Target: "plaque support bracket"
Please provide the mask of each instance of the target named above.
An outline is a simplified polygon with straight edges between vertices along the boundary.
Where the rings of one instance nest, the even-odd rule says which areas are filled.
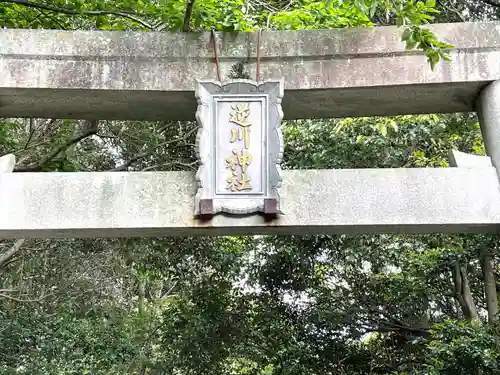
[[[278,218],[279,214],[283,213],[279,209],[279,201],[274,198],[265,198],[263,207],[261,213],[267,221],[271,221]],[[213,199],[200,199],[198,208],[199,212],[197,218],[201,221],[208,221],[212,219],[214,215],[214,208]]]
[[[199,201],[198,214],[198,218],[202,221],[206,221],[211,220],[214,214],[214,210],[213,199],[200,199]]]

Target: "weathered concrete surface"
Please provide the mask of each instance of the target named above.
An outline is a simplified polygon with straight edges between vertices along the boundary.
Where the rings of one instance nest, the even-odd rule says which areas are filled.
[[[438,232],[498,231],[500,227],[500,190],[495,168],[491,167],[468,168],[379,169],[283,171],[284,180],[281,192],[284,215],[274,222],[266,223],[262,217],[256,216],[235,219],[228,216],[215,216],[211,223],[203,224],[192,217],[196,186],[193,174],[182,172],[90,173],[9,173],[0,175],[0,238],[148,236],[192,235],[236,235],[281,233],[285,234],[371,232],[415,233]]]
[[[490,156],[484,156],[465,153],[455,150],[451,150],[448,155],[450,166],[455,167],[471,167],[469,168],[478,167],[488,167],[492,166],[492,162]]]
[[[286,119],[472,111],[480,88],[500,78],[500,23],[437,24],[432,27],[440,39],[455,45],[451,63],[442,63],[432,72],[422,52],[406,51],[400,39],[401,30],[394,27],[292,32],[279,31],[265,32],[261,39],[261,80],[284,78],[286,91],[283,105]],[[193,92],[196,79],[216,79],[216,71],[209,34],[93,32],[74,31],[0,30],[0,117],[48,117],[102,119],[194,119],[196,104]],[[234,63],[249,61],[250,75],[255,76],[256,34],[240,33],[236,35],[218,35],[222,74],[225,78]]]

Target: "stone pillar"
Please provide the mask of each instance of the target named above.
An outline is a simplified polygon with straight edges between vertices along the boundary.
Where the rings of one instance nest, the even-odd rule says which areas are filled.
[[[15,156],[12,154],[7,154],[7,155],[0,157],[0,174],[3,173],[9,173],[13,172],[15,165]]]
[[[492,164],[500,174],[500,81],[495,81],[482,90],[479,96],[476,107],[480,123],[487,154],[491,157]]]

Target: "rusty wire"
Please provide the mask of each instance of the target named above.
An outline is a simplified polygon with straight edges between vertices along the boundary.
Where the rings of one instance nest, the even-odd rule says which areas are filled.
[[[218,82],[221,82],[221,78],[220,63],[217,46],[216,35],[214,30],[211,30],[211,37],[214,50],[214,55],[216,66],[216,70],[217,78]],[[260,78],[260,72],[261,50],[261,38],[262,30],[258,30],[260,31],[257,34],[257,53],[256,76],[256,81],[259,82]]]
[[[220,67],[220,63],[218,54],[216,37],[215,32],[214,30],[211,30],[211,37],[213,45],[214,51],[214,55],[216,66],[216,70],[217,78],[218,82],[221,82],[221,76]]]

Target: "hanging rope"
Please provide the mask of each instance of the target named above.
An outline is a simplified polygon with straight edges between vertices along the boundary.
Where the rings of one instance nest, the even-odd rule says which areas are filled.
[[[214,54],[216,66],[217,79],[219,83],[221,80],[220,63],[218,54],[217,45],[215,31],[213,30],[211,30],[211,37],[213,45],[214,50]]]
[[[261,31],[260,29],[257,35],[257,55],[256,74],[256,82],[259,82],[260,78],[260,63],[261,51],[260,45],[262,29]]]

